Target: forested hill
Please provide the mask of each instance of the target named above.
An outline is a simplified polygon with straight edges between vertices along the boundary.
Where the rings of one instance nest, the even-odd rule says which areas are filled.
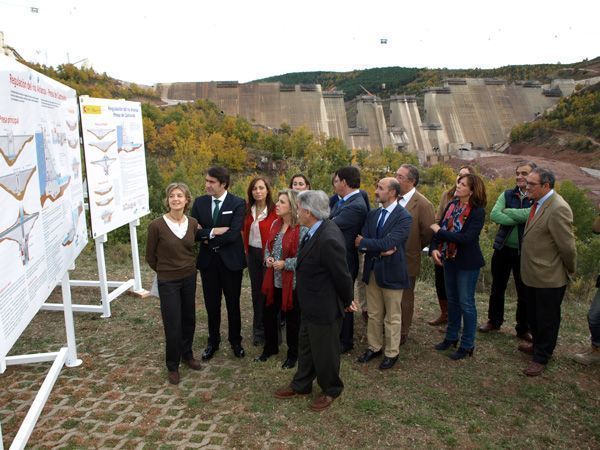
[[[512,82],[520,80],[535,80],[546,83],[555,78],[569,78],[580,79],[598,75],[598,66],[600,66],[600,57],[590,61],[586,60],[572,64],[559,64],[519,65],[508,66],[492,69],[451,69],[443,68],[439,69],[396,67],[377,68],[344,72],[303,72],[291,73],[255,80],[255,82],[274,82],[278,81],[284,84],[320,84],[324,91],[331,90],[343,90],[347,101],[365,93],[361,86],[370,92],[383,98],[398,94],[418,94],[425,88],[440,85],[445,78],[500,78]]]
[[[57,68],[36,64],[21,60],[20,61],[31,68],[76,90],[78,95],[87,95],[98,98],[113,98],[144,102],[149,103],[160,103],[160,96],[151,88],[139,86],[137,84],[125,82],[112,78],[105,73],[98,73],[92,68],[79,68],[72,64],[63,64],[56,67]]]

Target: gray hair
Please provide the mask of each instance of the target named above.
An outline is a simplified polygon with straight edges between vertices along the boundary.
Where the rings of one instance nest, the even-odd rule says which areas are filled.
[[[553,189],[555,182],[555,176],[553,172],[549,169],[540,167],[536,167],[529,173],[538,173],[541,185],[548,183],[550,188]]]
[[[517,169],[520,167],[527,166],[531,168],[532,170],[536,168],[537,168],[537,164],[535,162],[531,161],[522,161],[521,163],[517,164],[518,165],[514,168]]]
[[[419,181],[419,172],[417,167],[411,164],[403,164],[399,167],[407,169],[408,173],[408,180],[413,182],[415,187],[418,185]]]
[[[329,199],[326,193],[321,190],[311,190],[300,192],[297,198],[298,206],[308,211],[318,220],[328,219],[330,212],[329,203]]]

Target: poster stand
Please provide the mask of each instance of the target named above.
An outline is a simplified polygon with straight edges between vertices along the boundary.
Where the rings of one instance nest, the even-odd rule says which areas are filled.
[[[67,343],[67,347],[62,347],[58,352],[54,352],[9,356],[0,359],[0,373],[3,373],[8,365],[16,365],[43,362],[54,362],[47,374],[9,449],[24,449],[29,438],[40,415],[63,366],[76,367],[82,364],[81,360],[77,358],[77,354],[70,286],[68,270],[63,276],[61,282]],[[0,450],[3,449],[2,431],[0,427]]]
[[[100,312],[102,318],[107,318],[111,316],[110,303],[123,293],[129,290],[132,294],[142,298],[148,297],[150,293],[142,287],[136,226],[139,226],[139,218],[129,223],[134,278],[123,282],[107,280],[106,265],[104,250],[104,244],[109,239],[107,234],[101,235],[94,239],[96,252],[96,256],[98,268],[99,280],[70,280],[70,286],[77,287],[99,287],[101,294],[101,305],[72,305],[72,310],[76,312],[87,312],[96,313]],[[59,311],[64,309],[64,304],[56,303],[44,303],[40,309],[44,310]],[[109,292],[109,288],[115,288],[113,291]]]

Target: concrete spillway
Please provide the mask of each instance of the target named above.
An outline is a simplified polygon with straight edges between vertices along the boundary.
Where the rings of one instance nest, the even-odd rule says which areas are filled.
[[[415,96],[393,96],[388,100],[390,111],[389,125],[386,121],[382,100],[374,96],[362,96],[357,101],[356,127],[349,128],[342,92],[323,92],[320,85],[286,85],[279,83],[258,83],[240,84],[234,81],[160,84],[157,89],[165,101],[206,99],[213,102],[228,115],[238,115],[259,126],[276,129],[285,123],[295,129],[303,126],[316,135],[339,138],[350,148],[374,149],[392,146],[400,150],[416,153],[423,162],[442,159],[461,148],[494,149],[507,141],[511,129],[517,124],[531,120],[558,102],[560,96],[574,91],[573,80],[557,80],[549,87],[533,82],[511,84],[495,79],[447,79],[441,87],[431,88],[424,93],[424,116],[420,114]]]

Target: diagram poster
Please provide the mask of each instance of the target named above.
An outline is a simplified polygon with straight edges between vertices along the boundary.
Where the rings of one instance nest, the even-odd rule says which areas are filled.
[[[0,54],[0,319],[0,358],[4,357],[87,243],[87,232],[84,211],[77,97],[74,90],[28,68],[12,59]]]
[[[149,197],[146,170],[141,104],[129,101],[92,98],[83,96],[80,100],[84,147],[92,232],[94,239],[149,213]]]

